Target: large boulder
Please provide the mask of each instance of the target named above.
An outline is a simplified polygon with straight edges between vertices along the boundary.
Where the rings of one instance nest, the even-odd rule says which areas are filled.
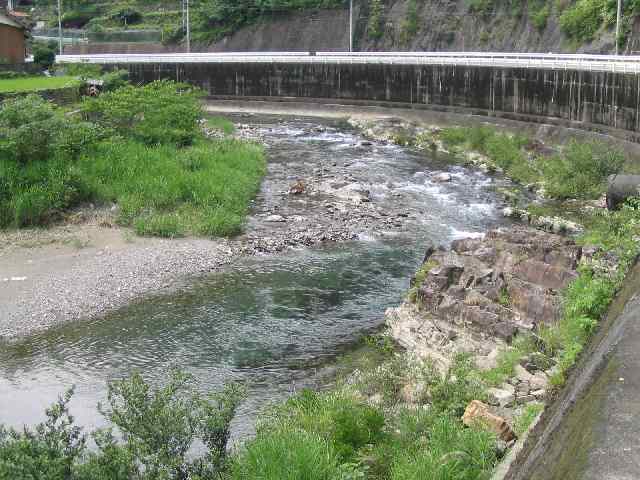
[[[421,285],[413,285],[417,290],[417,307],[422,314],[460,329],[472,328],[489,336],[498,337],[508,342],[518,330],[530,330],[536,325],[553,323],[558,318],[560,303],[559,292],[577,277],[576,269],[582,254],[581,247],[571,240],[560,236],[525,227],[518,226],[489,232],[483,239],[466,239],[454,241],[449,249],[430,249],[425,257],[424,269],[430,268]]]
[[[613,210],[618,208],[630,197],[640,197],[640,175],[611,175],[608,179],[608,186],[606,198],[606,202],[608,210]]]

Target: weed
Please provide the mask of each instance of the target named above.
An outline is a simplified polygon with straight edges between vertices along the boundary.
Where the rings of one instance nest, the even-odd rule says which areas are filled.
[[[544,410],[544,404],[535,402],[528,404],[524,407],[522,412],[516,418],[514,422],[514,430],[517,436],[519,437],[526,433],[529,429],[533,422],[539,414],[541,412]]]
[[[215,129],[220,131],[227,135],[230,135],[234,133],[236,129],[234,124],[229,120],[223,117],[215,116],[207,116],[206,119],[206,123],[209,128]]]

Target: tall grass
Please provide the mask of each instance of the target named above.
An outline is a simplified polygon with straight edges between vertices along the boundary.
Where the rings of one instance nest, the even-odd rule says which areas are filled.
[[[257,192],[265,169],[264,159],[260,147],[233,140],[218,141],[202,141],[191,147],[182,149],[169,145],[151,147],[131,141],[118,143],[106,142],[99,145],[95,154],[82,156],[77,167],[96,201],[119,203],[120,207],[118,222],[124,225],[133,225],[139,234],[171,237],[189,234],[216,236],[236,234],[240,231],[250,202]]]
[[[548,158],[528,150],[529,139],[523,136],[500,133],[494,127],[480,126],[478,127],[453,127],[442,129],[441,138],[446,145],[476,151],[486,155],[489,162],[502,169],[510,178],[523,184],[542,183],[548,196],[558,199],[575,198],[585,199],[596,198],[604,192],[607,177],[621,170],[625,159],[623,152],[596,141],[585,142],[571,141],[558,154]]]
[[[425,441],[425,447],[402,452],[394,462],[391,472],[391,480],[467,480],[487,478],[497,459],[494,446],[495,438],[492,434],[484,430],[464,427],[458,419],[444,416],[439,418],[434,424]]]
[[[46,225],[63,217],[66,211],[83,202],[117,203],[119,224],[134,227],[138,234],[171,237],[187,235],[226,236],[240,233],[251,200],[256,194],[265,171],[264,155],[260,146],[231,139],[210,141],[204,137],[199,121],[202,115],[198,92],[185,85],[162,81],[139,87],[127,86],[83,103],[84,122],[66,115],[58,108],[35,95],[3,102],[0,109],[0,228]]]
[[[336,454],[326,441],[316,434],[300,430],[290,429],[272,431],[258,437],[249,443],[245,450],[232,463],[230,478],[236,480],[334,480],[341,478],[339,464]]]

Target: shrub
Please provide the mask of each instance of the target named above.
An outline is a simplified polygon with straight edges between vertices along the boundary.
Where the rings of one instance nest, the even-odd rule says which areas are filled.
[[[229,436],[229,425],[243,394],[243,389],[236,385],[228,385],[219,393],[203,396],[196,391],[193,377],[174,370],[163,388],[152,389],[139,375],[111,383],[108,392],[108,407],[100,410],[119,432],[118,437],[108,428],[95,431],[93,435],[97,448],[89,452],[86,448],[86,438],[69,413],[68,406],[73,390],[69,391],[46,412],[48,419],[33,430],[25,428],[22,433],[0,427],[0,478],[59,480],[94,480],[99,479],[122,480],[141,479],[216,478],[226,467],[226,446]],[[206,448],[206,453],[196,458],[186,455],[196,440],[200,440]]]
[[[550,15],[550,7],[546,4],[533,8],[530,12],[530,18],[531,22],[536,29],[540,31],[544,30],[546,28],[549,15]]]
[[[549,195],[556,198],[580,198],[585,199],[598,197],[603,191],[606,180],[609,175],[619,172],[624,162],[624,155],[618,150],[599,142],[578,142],[573,140],[565,148],[562,155],[555,156],[543,162],[543,171],[547,179],[546,188]]]
[[[381,0],[370,0],[369,11],[369,16],[367,32],[369,37],[373,39],[381,39],[384,33],[382,26],[383,16],[384,7]]]
[[[93,125],[77,121],[61,114],[53,104],[44,100],[39,96],[34,94],[5,101],[0,108],[0,155],[5,158],[13,160],[23,164],[47,159],[59,152],[65,153],[72,157],[76,157],[79,153],[95,143],[100,137]]]
[[[569,36],[580,42],[584,42],[592,40],[600,27],[602,26],[604,19],[606,0],[578,0],[573,6],[565,10],[559,17],[559,23],[563,31]]]
[[[71,478],[74,464],[79,460],[85,448],[86,439],[80,428],[74,425],[74,419],[69,412],[68,405],[73,393],[72,388],[50,408],[46,410],[46,421],[40,424],[33,430],[25,427],[23,431],[8,430],[0,426],[0,478],[13,479],[32,479],[55,480]]]
[[[221,471],[226,457],[226,444],[228,440],[230,422],[243,395],[243,389],[236,385],[228,385],[222,392],[204,397],[195,390],[195,382],[192,376],[173,370],[166,386],[155,389],[146,384],[140,375],[134,374],[129,379],[111,382],[108,392],[108,407],[101,410],[103,414],[122,434],[122,446],[118,447],[109,430],[99,432],[97,437],[101,451],[96,455],[113,457],[114,448],[122,449],[116,454],[118,458],[132,461],[128,466],[139,475],[143,471],[145,478],[186,478],[193,475],[214,474]],[[186,455],[196,439],[201,440],[208,449],[204,458],[191,459]],[[97,458],[93,456],[92,464],[96,464]]]
[[[126,86],[115,91],[106,93],[96,98],[86,100],[82,107],[86,117],[96,121],[103,126],[114,130],[124,137],[129,137],[149,145],[172,144],[179,146],[190,145],[200,133],[198,122],[202,115],[201,105],[198,100],[200,93],[188,86],[169,81],[157,81],[141,87]]]
[[[56,47],[55,43],[39,43],[34,43],[32,50],[35,64],[39,65],[44,68],[48,69],[55,63],[57,47]]]
[[[131,4],[124,3],[116,6],[112,11],[110,15],[112,19],[114,19],[118,21],[125,26],[137,23],[141,21],[143,17],[142,13]]]

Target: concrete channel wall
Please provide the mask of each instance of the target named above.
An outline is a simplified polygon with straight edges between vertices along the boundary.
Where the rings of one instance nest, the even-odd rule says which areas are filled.
[[[320,64],[264,63],[129,63],[118,66],[129,69],[133,82],[145,82],[167,78],[191,83],[200,86],[211,96],[239,98],[286,97],[324,99],[361,102],[387,102],[420,108],[446,109],[465,108],[471,113],[502,116],[533,122],[545,122],[556,119],[576,127],[597,130],[599,126],[626,131],[628,140],[640,142],[640,75],[633,73],[621,73],[479,66],[366,64]]]

